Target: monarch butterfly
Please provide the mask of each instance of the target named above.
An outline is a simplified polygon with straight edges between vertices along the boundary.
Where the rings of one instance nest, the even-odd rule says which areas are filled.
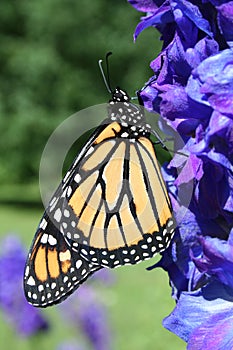
[[[34,238],[27,260],[25,269],[24,284],[25,295],[29,303],[35,306],[44,307],[61,302],[92,274],[103,267],[115,268],[127,264],[134,264],[152,257],[165,249],[170,243],[175,227],[170,200],[158,164],[153,143],[149,138],[153,132],[146,122],[142,108],[130,102],[130,98],[126,92],[117,87],[114,91],[110,90],[112,97],[109,103],[107,119],[95,130],[77,156],[52,198],[42,218]]]

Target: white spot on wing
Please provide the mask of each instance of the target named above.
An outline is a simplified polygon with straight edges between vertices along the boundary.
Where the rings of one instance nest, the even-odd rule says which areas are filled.
[[[128,124],[125,122],[123,122],[121,123],[123,127],[128,127]]]
[[[71,193],[72,193],[72,189],[70,185],[67,189],[67,197],[70,197]]]
[[[70,212],[66,209],[64,211],[64,215],[65,217],[69,217],[70,216]]]
[[[68,178],[70,175],[70,171],[67,171],[67,172],[63,180],[63,184],[64,183],[68,180]]]
[[[43,285],[39,285],[38,287],[38,291],[41,292],[45,289],[44,288]]]
[[[44,233],[41,239],[41,243],[46,244],[47,244],[48,238],[48,234],[45,233],[45,235]]]
[[[81,179],[81,178],[80,174],[76,174],[74,178],[74,181],[77,183],[79,183]]]
[[[50,205],[50,212],[53,210],[58,202],[59,198],[54,197],[51,202]]]
[[[47,222],[44,217],[41,222],[39,227],[43,229],[44,231],[47,226]]]
[[[155,237],[157,241],[162,241],[163,240],[161,236],[157,236]]]
[[[145,244],[140,247],[143,249],[147,249],[149,247]]]
[[[59,208],[55,211],[54,215],[54,219],[58,222],[60,222],[62,214],[60,208]]]
[[[88,151],[86,152],[85,157],[92,153],[94,151],[94,147],[90,147]]]
[[[167,229],[163,229],[163,235],[165,236],[167,233]]]
[[[27,282],[28,285],[33,286],[35,285],[35,281],[33,277],[31,276],[30,276]]]
[[[52,244],[52,246],[57,244],[57,240],[54,236],[50,235],[49,234],[48,242],[51,246]]]
[[[79,259],[76,263],[76,268],[79,269],[81,267],[82,263],[81,259],[80,261]]]
[[[62,224],[65,229],[66,229],[68,225],[66,224],[68,223],[64,222]]]
[[[167,225],[167,227],[169,227],[173,225],[173,220],[170,220]]]
[[[27,266],[25,270],[25,276],[28,277],[29,273],[29,266]]]

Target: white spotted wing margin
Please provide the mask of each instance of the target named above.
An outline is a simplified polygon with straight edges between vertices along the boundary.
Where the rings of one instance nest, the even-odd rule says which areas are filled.
[[[78,288],[82,283],[96,271],[102,268],[101,266],[90,263],[79,254],[79,249],[75,250],[71,248],[59,230],[49,221],[45,230],[39,227],[37,231],[26,263],[24,275],[24,290],[27,301],[35,307],[47,307],[61,302],[64,300]],[[46,221],[45,216],[41,222]]]

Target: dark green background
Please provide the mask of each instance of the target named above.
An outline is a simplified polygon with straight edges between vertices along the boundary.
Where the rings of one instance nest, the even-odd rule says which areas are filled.
[[[134,95],[136,90],[142,87],[151,74],[149,63],[156,55],[160,46],[159,37],[156,31],[151,28],[142,33],[136,43],[133,42],[133,33],[141,15],[131,7],[127,1],[101,0],[68,0],[14,1],[2,0],[0,7],[0,68],[1,72],[0,87],[0,182],[5,185],[2,191],[2,196],[14,196],[13,184],[28,184],[37,181],[40,157],[47,139],[56,126],[70,115],[86,107],[101,103],[107,102],[109,98],[101,77],[97,62],[109,51],[113,52],[110,62],[111,80],[113,86],[119,85],[128,91],[130,95]],[[30,193],[29,186],[26,191]]]

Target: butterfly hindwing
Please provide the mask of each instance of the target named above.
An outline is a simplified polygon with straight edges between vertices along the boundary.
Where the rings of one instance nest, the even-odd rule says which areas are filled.
[[[24,284],[25,295],[28,302],[35,306],[41,307],[45,307],[62,301],[83,283],[88,277],[101,268],[100,266],[91,264],[79,254],[79,249],[76,250],[72,249],[65,238],[46,216],[46,213],[38,229],[28,257],[25,269]]]

